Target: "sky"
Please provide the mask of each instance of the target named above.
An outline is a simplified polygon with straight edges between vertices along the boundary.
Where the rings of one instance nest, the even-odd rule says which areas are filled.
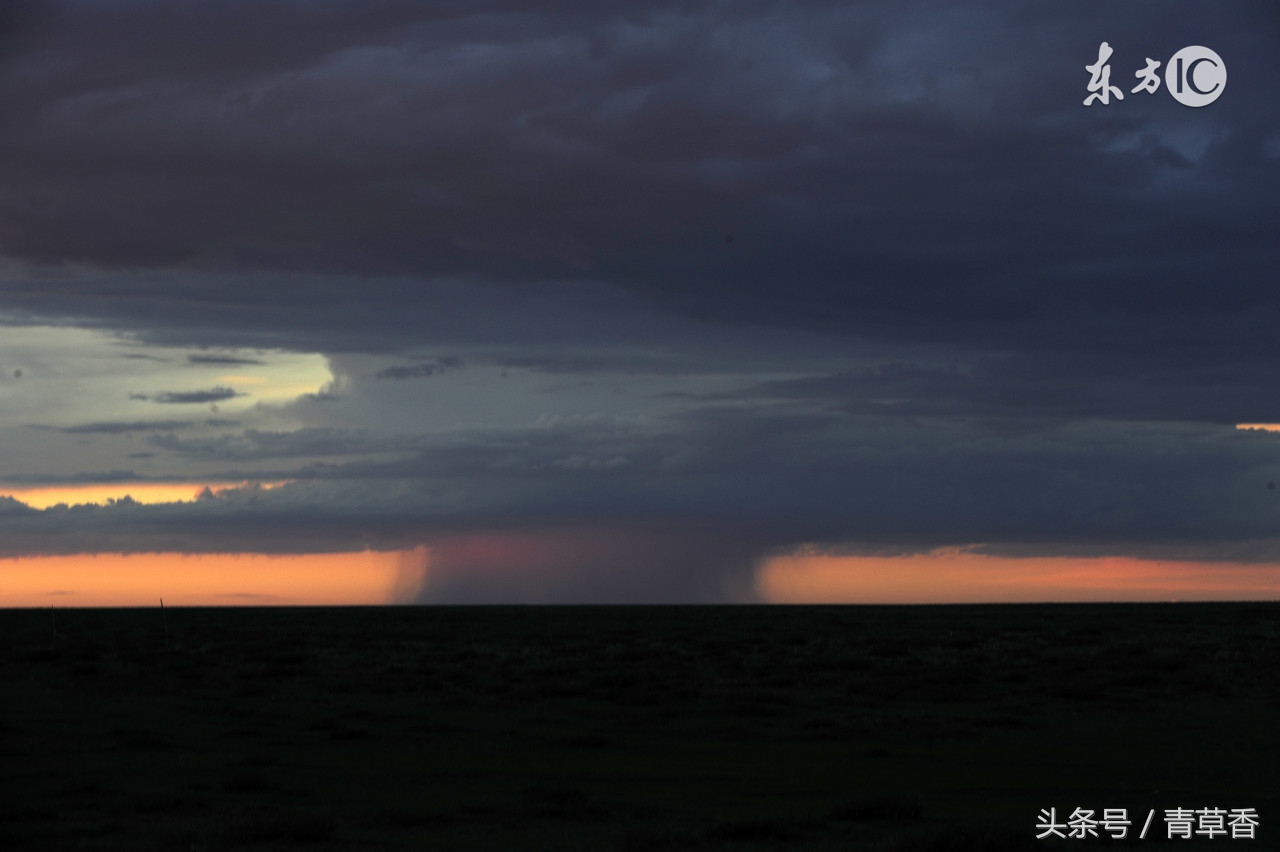
[[[1280,12],[1270,0],[1221,2],[502,3],[389,0],[12,0],[0,6],[0,495],[0,605],[78,605],[166,598],[178,602],[652,603],[1280,598],[1280,436],[1266,426],[1280,422]],[[1145,64],[1198,44],[1214,49],[1229,73],[1219,98],[1197,109],[1137,87]],[[1117,97],[1084,105],[1103,41]]]

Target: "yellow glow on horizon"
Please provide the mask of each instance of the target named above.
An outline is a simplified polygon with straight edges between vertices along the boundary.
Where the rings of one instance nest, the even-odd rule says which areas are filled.
[[[34,509],[45,509],[57,505],[104,504],[109,500],[119,500],[126,496],[141,504],[156,504],[194,501],[206,486],[216,493],[248,485],[244,482],[231,483],[219,482],[192,483],[133,482],[127,483],[66,484],[10,487],[0,484],[0,496],[11,497]],[[258,484],[264,489],[271,489],[286,484],[288,480]]]
[[[1159,561],[1124,557],[1004,557],[976,553],[961,549],[940,549],[929,553],[904,556],[857,556],[804,554],[774,557],[763,562],[756,576],[756,591],[762,600],[775,603],[877,603],[881,604],[1078,602],[1202,600],[1280,600],[1280,564]]]
[[[1236,424],[1237,430],[1277,431],[1280,431],[1280,424],[1272,423],[1249,423],[1245,424]]]
[[[307,554],[193,554],[167,553],[60,555],[0,559],[0,607],[116,607],[169,605],[184,606],[270,605],[371,605],[410,602],[421,585],[426,569],[426,550]]]

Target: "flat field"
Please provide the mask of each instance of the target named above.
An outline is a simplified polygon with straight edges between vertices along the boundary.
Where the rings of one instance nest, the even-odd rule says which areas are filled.
[[[65,610],[0,610],[0,848],[29,850],[414,849],[660,850],[861,849],[907,852],[1084,848],[1275,849],[1280,821],[1280,603],[886,607],[557,607]],[[1254,808],[1257,839],[1168,839],[1164,811],[1176,808]],[[1126,808],[1130,839],[1035,839],[1039,810],[1053,807],[1061,823],[1076,809]],[[1135,839],[1150,809],[1157,811],[1145,841]]]

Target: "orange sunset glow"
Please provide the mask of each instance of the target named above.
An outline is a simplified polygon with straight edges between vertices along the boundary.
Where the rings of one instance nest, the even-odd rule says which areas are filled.
[[[787,604],[808,603],[895,604],[1280,600],[1280,564],[1160,561],[1125,557],[1002,557],[951,548],[907,556],[847,556],[804,552],[770,558],[761,564],[755,578],[755,594],[761,602]],[[422,546],[412,550],[309,554],[198,554],[164,553],[60,555],[0,559],[0,607],[108,607],[170,605],[375,605],[413,602],[427,581],[431,551]],[[522,557],[506,567],[515,572],[544,573],[549,566]]]
[[[71,484],[29,486],[8,486],[0,484],[0,496],[11,497],[35,509],[45,509],[58,505],[102,504],[127,497],[140,504],[156,504],[194,501],[206,487],[215,493],[244,486],[249,483],[201,482],[170,483],[166,482]],[[258,483],[263,489],[272,489],[284,484],[284,482]]]
[[[1280,599],[1280,564],[1160,561],[1123,557],[1080,558],[1070,557],[1012,558],[975,553],[962,549],[943,549],[909,556],[860,556],[801,554],[770,558],[761,567],[756,578],[756,592],[762,600],[774,603],[864,603],[887,604],[1273,600]]]
[[[404,551],[306,554],[195,554],[163,553],[68,555],[0,559],[0,607],[98,607],[157,606],[162,598],[166,605],[193,606],[258,605],[370,605],[408,602],[417,591],[425,577],[426,553],[422,548]]]

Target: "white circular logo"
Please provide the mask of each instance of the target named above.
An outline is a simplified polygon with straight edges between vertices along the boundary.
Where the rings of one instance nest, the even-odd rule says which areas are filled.
[[[1227,77],[1225,66],[1221,58],[1215,51],[1203,46],[1187,46],[1176,52],[1170,59],[1166,67],[1165,81],[1168,90],[1178,102],[1190,107],[1202,107],[1215,101],[1223,92]]]

